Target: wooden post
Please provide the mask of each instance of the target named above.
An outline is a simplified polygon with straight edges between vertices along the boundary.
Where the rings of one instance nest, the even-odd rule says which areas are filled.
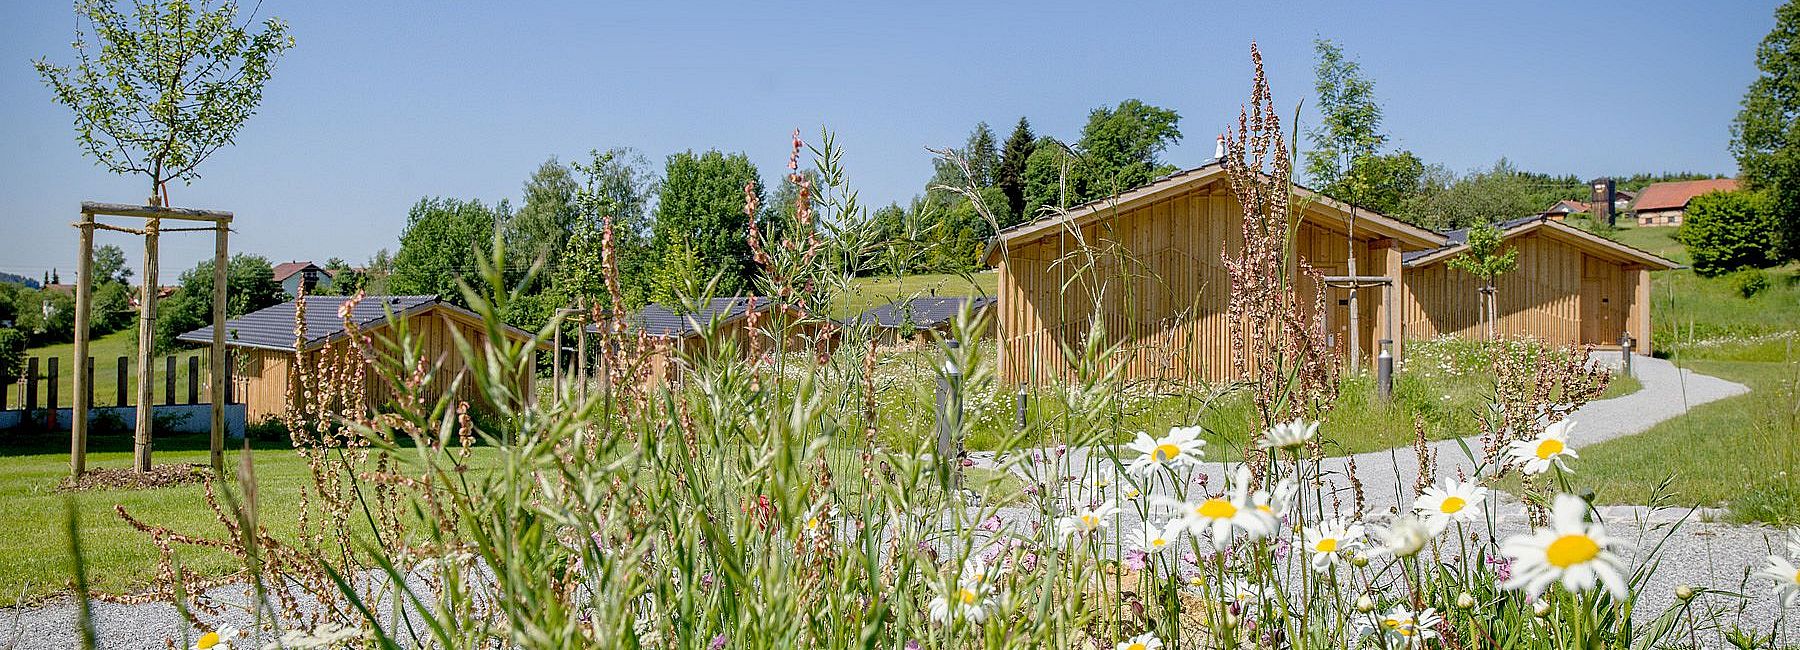
[[[133,466],[139,472],[149,472],[152,462],[152,434],[154,394],[154,369],[152,355],[154,351],[157,292],[159,288],[158,266],[160,218],[150,218],[144,232],[143,288],[140,303],[138,342],[137,412],[135,421]]]
[[[116,401],[114,406],[123,407],[130,405],[128,391],[130,384],[128,377],[130,360],[128,356],[119,356],[117,360],[116,373]]]
[[[85,458],[89,425],[88,412],[92,404],[93,366],[89,353],[93,256],[93,234],[95,219],[92,214],[83,212],[79,225],[79,245],[75,313],[74,354],[78,362],[74,381],[75,399],[72,411],[71,434],[71,474],[77,478],[85,472]]]
[[[225,417],[224,410],[227,397],[227,367],[225,344],[225,329],[227,294],[227,276],[229,219],[215,222],[215,252],[213,269],[212,336],[209,359],[211,404],[210,415],[210,459],[215,475],[222,475],[224,462]]]
[[[187,390],[186,404],[198,404],[199,369],[199,357],[196,355],[188,357]]]
[[[48,428],[52,429],[56,428],[56,417],[59,406],[59,384],[60,380],[59,365],[60,358],[53,356],[47,358],[46,387],[47,420]]]
[[[579,309],[577,336],[577,357],[578,398],[585,402],[588,394],[589,371],[588,373],[587,322],[589,320],[585,296],[578,301]]]
[[[552,363],[553,369],[553,402],[559,402],[564,399],[563,386],[563,379],[562,330],[563,322],[558,322],[553,335]],[[560,312],[555,316],[561,316]],[[558,309],[559,312],[566,311]]]
[[[26,376],[25,395],[23,401],[24,408],[28,411],[37,409],[38,399],[39,358],[31,357],[27,359],[26,370]],[[25,415],[29,418],[29,412]]]
[[[169,405],[173,405],[177,403],[176,395],[177,365],[177,360],[174,355],[166,356],[164,365],[165,369],[164,377],[165,389],[165,404]]]

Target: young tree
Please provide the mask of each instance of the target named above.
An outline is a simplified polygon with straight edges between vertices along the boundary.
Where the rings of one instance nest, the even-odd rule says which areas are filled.
[[[567,306],[584,299],[591,305],[608,305],[610,300],[604,281],[602,248],[604,226],[609,217],[613,223],[614,252],[617,257],[621,298],[626,302],[620,308],[633,309],[644,304],[649,292],[648,285],[657,263],[650,246],[650,227],[647,207],[656,191],[657,181],[645,157],[629,148],[615,148],[604,151],[591,150],[589,162],[571,164],[583,183],[576,195],[578,220],[554,274],[554,291]]]
[[[1782,234],[1779,252],[1786,259],[1800,259],[1800,0],[1788,0],[1775,10],[1776,25],[1756,49],[1756,64],[1761,74],[1748,88],[1742,102],[1742,107],[1733,124],[1731,147],[1749,189],[1770,191],[1770,208]]]
[[[116,0],[82,0],[76,3],[80,18],[75,45],[77,63],[57,66],[42,57],[34,62],[38,74],[51,89],[57,101],[73,110],[79,143],[90,156],[116,174],[143,174],[150,183],[149,205],[162,205],[167,181],[192,181],[199,164],[220,148],[233,142],[241,127],[255,111],[277,59],[294,43],[283,20],[266,18],[257,32],[247,29],[249,22],[240,20],[237,2],[162,2],[135,0],[128,11],[121,11]]]
[[[92,266],[94,276],[93,280],[97,284],[111,283],[128,284],[134,270],[128,267],[124,252],[120,247],[108,244],[97,247],[94,251]]]
[[[509,209],[504,200],[492,210],[477,200],[466,201],[442,198],[428,198],[420,201],[412,208],[400,239],[400,248],[393,258],[392,270],[386,279],[388,292],[407,295],[435,294],[460,305],[465,302],[456,280],[466,274],[474,274],[476,267],[476,251],[494,242],[496,224],[505,222]]]
[[[1496,336],[1497,306],[1495,278],[1515,270],[1517,266],[1517,249],[1504,246],[1502,232],[1491,224],[1469,228],[1467,235],[1468,249],[1448,262],[1449,267],[1468,273],[1482,280],[1482,286],[1478,290],[1488,340],[1494,340]]]
[[[756,271],[746,238],[749,222],[744,210],[746,185],[752,186],[758,202],[763,202],[763,187],[757,170],[744,154],[723,154],[713,149],[698,155],[690,151],[671,155],[667,161],[653,229],[653,244],[659,259],[669,260],[676,249],[691,246],[705,277],[722,276],[718,289],[722,295],[733,295],[750,290]]]
[[[1314,148],[1304,153],[1306,172],[1316,187],[1330,195],[1361,204],[1347,195],[1346,191],[1353,189],[1352,174],[1354,161],[1376,155],[1388,139],[1379,131],[1382,111],[1374,99],[1373,82],[1363,75],[1359,63],[1346,58],[1341,47],[1329,40],[1319,39],[1314,42],[1316,55],[1315,80],[1321,124],[1307,132]]]
[[[1685,245],[1692,258],[1694,272],[1704,277],[1714,277],[1745,268],[1759,268],[1773,265],[1779,261],[1777,245],[1780,239],[1779,224],[1764,193],[1738,191],[1734,192],[1713,192],[1692,198],[1675,236],[1676,240]]]
[[[1035,150],[1036,138],[1027,119],[1022,116],[1005,142],[996,174],[995,185],[999,187],[1005,197],[1009,211],[1017,221],[1027,221],[1031,217],[1026,211],[1025,184],[1025,174],[1027,161]],[[1002,223],[1001,228],[1010,227],[1013,223]]]

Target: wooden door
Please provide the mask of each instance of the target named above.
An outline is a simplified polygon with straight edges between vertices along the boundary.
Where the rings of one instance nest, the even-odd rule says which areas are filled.
[[[1625,283],[1621,267],[1584,255],[1581,296],[1581,342],[1587,344],[1615,344],[1624,331],[1625,323],[1624,314],[1630,302],[1624,292]]]

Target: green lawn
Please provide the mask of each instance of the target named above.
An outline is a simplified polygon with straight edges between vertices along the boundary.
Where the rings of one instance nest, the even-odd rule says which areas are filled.
[[[996,294],[997,274],[992,271],[982,271],[966,276],[947,274],[927,274],[896,277],[888,276],[875,276],[856,278],[853,290],[842,296],[834,303],[831,316],[840,318],[847,317],[896,300],[918,296],[992,296]]]
[[[98,406],[117,406],[117,363],[120,356],[129,358],[132,365],[128,371],[126,383],[127,401],[134,402],[136,398],[136,336],[134,330],[121,330],[91,341],[89,355],[95,359],[94,404]],[[39,374],[48,374],[48,358],[58,358],[58,405],[65,408],[74,405],[74,346],[72,342],[31,349],[27,353],[27,357],[39,357]],[[198,358],[201,375],[198,388],[200,401],[206,401],[207,360],[205,350],[185,350],[176,355],[176,403],[186,403],[188,395],[188,358]],[[166,402],[165,356],[156,357],[155,366],[154,394],[156,403]],[[7,408],[17,408],[24,403],[24,388],[18,384],[4,385]],[[49,398],[45,384],[40,379],[38,401],[40,406],[47,404]]]

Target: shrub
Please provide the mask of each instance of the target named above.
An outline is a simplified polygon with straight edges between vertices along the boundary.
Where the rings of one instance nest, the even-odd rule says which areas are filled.
[[[1763,270],[1756,268],[1744,268],[1732,273],[1729,278],[1735,291],[1748,300],[1769,287],[1769,277]]]
[[[9,384],[16,381],[23,373],[23,366],[25,361],[28,338],[24,333],[12,328],[0,328],[0,384]]]
[[[1704,277],[1716,277],[1743,268],[1759,268],[1775,264],[1779,238],[1775,215],[1764,195],[1750,192],[1714,192],[1695,197],[1689,204],[1687,212],[1675,238],[1687,247],[1692,259],[1695,272]]]

